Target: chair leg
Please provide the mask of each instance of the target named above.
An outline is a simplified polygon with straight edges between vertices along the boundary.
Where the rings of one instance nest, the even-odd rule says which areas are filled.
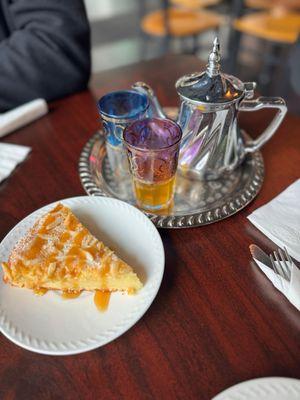
[[[192,37],[192,54],[196,55],[195,54],[197,53],[198,49],[198,35],[196,34],[195,33]]]
[[[170,45],[170,41],[171,39],[170,35],[166,35],[161,39],[160,52],[162,56],[169,52]]]
[[[276,43],[270,43],[269,47],[270,45],[269,51],[265,51],[265,56],[263,59],[263,66],[261,71],[259,75],[259,80],[260,84],[263,88],[265,94],[270,94],[271,89],[272,85],[272,79],[276,70],[277,67],[276,62],[279,58],[281,50],[281,46]]]
[[[186,52],[186,39],[183,35],[182,37],[179,37],[180,48],[180,52],[181,54],[185,54]]]
[[[227,72],[233,75],[237,75],[237,67],[238,55],[240,47],[240,43],[242,38],[242,33],[234,29],[231,23],[231,28],[229,36],[228,45],[228,51],[227,58],[225,63]],[[233,0],[231,7],[231,15],[232,21],[237,18],[241,17],[245,8],[245,0]]]
[[[242,33],[233,29],[232,30],[229,37],[226,62],[226,71],[232,75],[236,75],[237,74],[238,54],[239,56],[240,45],[242,37]]]
[[[289,59],[289,54],[288,47],[283,47],[281,50],[280,54],[278,57],[280,68],[277,68],[277,73],[275,85],[273,81],[274,92],[286,99],[288,99],[291,87],[290,82],[290,67],[289,62],[285,61]]]
[[[141,33],[141,37],[139,49],[140,58],[141,60],[145,60],[147,59],[148,47],[149,39],[148,35],[147,35],[142,32]]]

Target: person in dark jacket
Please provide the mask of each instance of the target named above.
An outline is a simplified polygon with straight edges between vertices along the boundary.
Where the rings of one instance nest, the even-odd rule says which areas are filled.
[[[52,100],[81,90],[86,87],[90,74],[90,32],[85,10],[83,0],[0,0],[0,112],[6,111],[33,99],[42,97],[47,100]]]

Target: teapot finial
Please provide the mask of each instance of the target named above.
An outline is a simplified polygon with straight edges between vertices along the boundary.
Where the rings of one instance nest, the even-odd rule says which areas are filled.
[[[212,77],[218,75],[220,72],[220,62],[219,64],[220,58],[220,46],[219,41],[217,36],[214,40],[212,52],[210,54],[208,59],[207,72],[210,77]]]

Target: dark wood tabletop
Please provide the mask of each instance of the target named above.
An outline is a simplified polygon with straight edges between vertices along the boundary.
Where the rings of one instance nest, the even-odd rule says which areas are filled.
[[[14,399],[84,399],[209,399],[227,387],[248,379],[270,376],[283,376],[300,378],[300,313],[272,285],[254,265],[249,254],[249,244],[256,243],[268,251],[276,247],[245,218],[254,210],[272,199],[300,176],[300,117],[288,115],[279,130],[262,151],[265,163],[265,181],[257,198],[241,212],[223,221],[199,228],[175,230],[160,230],[166,253],[165,272],[161,288],[151,307],[139,322],[121,337],[101,348],[79,355],[62,357],[39,355],[18,347],[0,334],[0,400]],[[94,100],[109,91],[129,87],[134,81],[143,80],[152,85],[164,106],[178,105],[174,82],[180,75],[204,68],[193,56],[168,56],[164,58],[109,71],[93,77],[90,90],[53,102],[48,115],[1,140],[33,147],[30,155],[0,187],[0,240],[22,219],[40,207],[57,200],[84,194],[77,172],[78,157],[84,144],[100,125]],[[250,135],[256,136],[268,122],[271,116],[265,112],[241,114],[240,122]]]

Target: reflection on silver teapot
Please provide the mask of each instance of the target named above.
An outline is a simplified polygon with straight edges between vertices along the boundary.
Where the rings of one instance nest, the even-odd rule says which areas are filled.
[[[179,167],[182,172],[206,180],[218,179],[221,175],[231,173],[244,159],[246,155],[260,149],[273,135],[282,121],[287,111],[285,101],[279,97],[262,97],[252,100],[256,84],[252,82],[243,83],[235,77],[220,72],[220,51],[217,37],[214,41],[213,49],[210,54],[206,71],[183,76],[176,83],[176,88],[180,98],[181,104],[177,123],[181,126],[183,133],[179,161]],[[265,108],[276,108],[277,112],[269,125],[265,130],[256,140],[246,141],[237,123],[237,115],[239,111],[256,111]],[[147,94],[152,106],[153,114],[158,117],[165,118],[164,113],[153,91],[146,83],[138,82],[133,85],[134,90]]]

